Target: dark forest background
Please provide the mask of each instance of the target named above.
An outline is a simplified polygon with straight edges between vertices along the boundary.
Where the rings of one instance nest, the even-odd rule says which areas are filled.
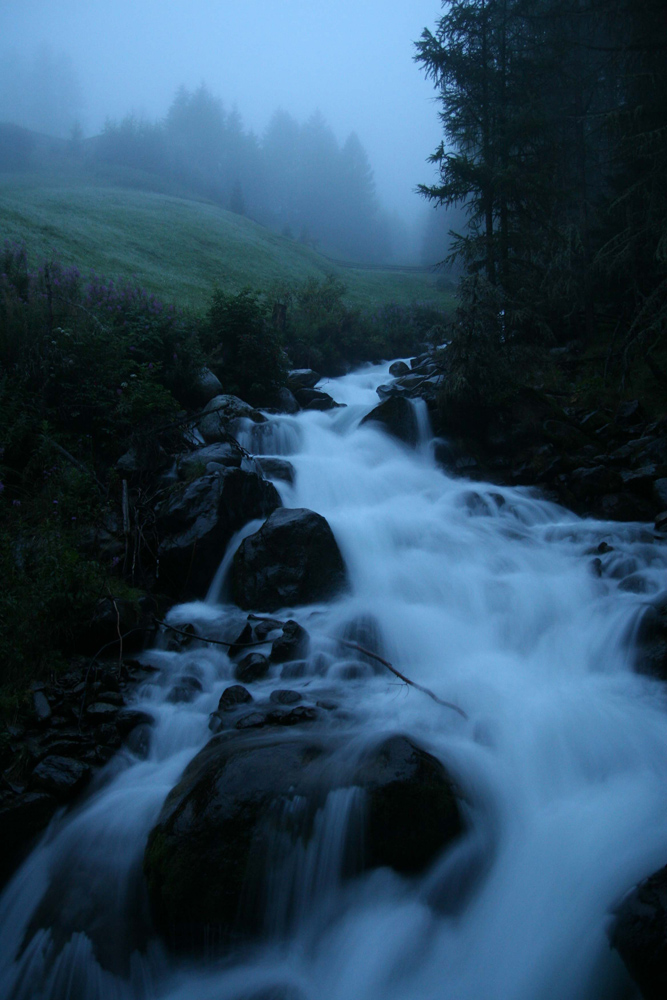
[[[463,210],[466,223],[453,233],[453,255],[464,268],[459,315],[450,360],[461,386],[481,400],[509,385],[532,360],[543,366],[545,349],[589,351],[592,377],[601,391],[610,383],[660,395],[667,391],[667,7],[658,0],[452,0],[433,32],[426,29],[417,45],[416,59],[438,89],[443,140],[431,159],[441,174],[436,184],[421,186],[422,194],[438,205]]]

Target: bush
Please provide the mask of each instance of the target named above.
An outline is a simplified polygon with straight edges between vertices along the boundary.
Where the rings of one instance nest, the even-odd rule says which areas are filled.
[[[387,305],[370,313],[345,304],[346,287],[339,279],[330,276],[322,281],[311,278],[295,289],[284,291],[282,297],[287,304],[286,345],[292,363],[297,367],[311,367],[323,375],[334,376],[343,374],[352,366],[365,362],[374,362],[418,352],[425,341],[438,342],[441,336],[445,317],[433,307],[417,304],[407,307]]]
[[[76,453],[82,448],[96,461],[114,459],[127,448],[127,439],[139,424],[143,430],[170,417],[191,394],[204,359],[194,323],[135,284],[92,277],[84,283],[78,270],[50,261],[31,272],[23,247],[6,244],[2,258],[3,273],[0,277],[0,368],[5,375],[0,402],[5,418],[8,410],[26,410],[18,422],[36,427],[46,420]],[[4,420],[7,435],[16,437],[16,427]],[[17,398],[23,400],[23,408],[14,406]]]
[[[287,371],[287,359],[283,350],[279,331],[272,323],[267,299],[247,289],[237,294],[226,294],[219,290],[214,293],[203,341],[209,353],[208,362],[227,392],[237,395],[253,405],[271,405],[280,387],[284,385]]]

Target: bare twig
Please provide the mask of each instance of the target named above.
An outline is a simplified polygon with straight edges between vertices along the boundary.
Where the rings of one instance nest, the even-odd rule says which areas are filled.
[[[343,646],[353,649],[378,661],[393,673],[397,677],[406,684],[415,688],[428,696],[437,703],[458,713],[462,717],[467,720],[469,716],[460,707],[452,703],[439,698],[434,692],[412,680],[400,672],[387,660],[375,653],[353,642],[339,638],[330,637]]]
[[[406,684],[424,693],[437,703],[458,713],[463,718],[467,720],[469,716],[460,707],[439,697],[429,689],[415,682],[399,671],[388,661],[379,655],[353,642],[332,636],[327,637],[344,646],[355,650],[376,660],[388,669],[397,677]],[[247,617],[252,620],[276,620],[252,614]],[[248,645],[264,644],[262,643],[253,643]],[[285,622],[279,622],[280,625],[285,625]]]
[[[267,645],[267,640],[262,640],[245,643],[240,642],[219,640],[196,635],[177,628],[165,622],[155,618],[156,623],[171,631],[191,639],[196,639],[202,642],[209,643],[231,648],[250,647],[263,645]]]

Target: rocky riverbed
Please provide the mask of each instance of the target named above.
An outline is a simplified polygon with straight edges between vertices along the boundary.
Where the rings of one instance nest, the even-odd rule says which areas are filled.
[[[557,650],[580,669],[584,687],[594,684],[602,647],[619,677],[614,695],[600,686],[600,746],[618,726],[631,726],[644,696],[661,712],[658,678],[667,679],[667,612],[664,534],[667,438],[664,424],[647,422],[633,403],[612,414],[570,413],[539,393],[517,403],[485,437],[444,426],[437,403],[442,377],[430,354],[372,375],[362,405],[344,382],[335,402],[313,372],[295,371],[282,399],[283,415],[255,410],[234,397],[216,395],[184,430],[180,446],[150,470],[130,453],[119,463],[130,496],[150,479],[157,497],[153,513],[157,542],[151,595],[140,599],[103,598],[71,670],[33,688],[31,710],[3,733],[0,815],[5,843],[1,876],[7,880],[49,822],[53,839],[40,849],[64,904],[47,895],[21,931],[17,956],[46,948],[44,971],[5,971],[8,996],[20,998],[23,981],[59,1000],[55,956],[84,934],[101,972],[126,982],[118,996],[178,996],[155,986],[142,994],[128,956],[142,953],[142,977],[157,975],[151,949],[155,928],[173,954],[217,954],[299,931],[320,896],[344,908],[345,896],[386,870],[415,887],[433,915],[459,912],[493,865],[488,810],[494,795],[483,784],[507,780],[474,760],[479,748],[510,741],[503,695],[491,722],[484,696],[491,660],[526,660],[538,675]],[[93,872],[96,847],[79,868],[91,886],[91,903],[81,902],[76,873],[68,880],[74,834],[87,843],[97,827],[93,817],[116,793],[137,816],[122,876],[132,887],[133,927],[111,948],[114,920],[128,921],[127,906],[106,912],[105,861]],[[608,933],[647,998],[660,997],[667,973],[661,959],[667,910],[659,874],[622,907]],[[439,688],[455,703],[473,701],[476,720],[429,702],[430,685],[406,713],[386,701],[388,653],[410,676]],[[667,818],[646,834],[646,854],[612,874],[603,865],[605,908],[667,858]],[[643,758],[632,763],[646,801],[635,805],[649,826],[656,817]],[[128,784],[156,776],[140,820]],[[529,1000],[508,973],[485,995]],[[667,740],[662,720],[651,707],[642,725],[656,746]],[[88,966],[74,996],[108,998]],[[516,562],[519,552],[530,593],[498,567]],[[602,521],[579,521],[539,498],[551,498]],[[405,487],[414,482],[409,506],[383,507]],[[354,449],[349,470],[337,450],[347,435]],[[479,985],[462,973],[460,996],[473,997]],[[616,720],[613,698],[627,698],[627,721]],[[602,931],[600,902],[581,904]],[[603,754],[570,735],[575,754]],[[518,622],[515,638],[500,623],[506,611]],[[481,645],[470,675],[464,647]],[[326,462],[334,465],[323,490],[317,483]],[[524,678],[543,712],[541,687]],[[600,987],[611,991],[615,972],[605,971]],[[351,498],[369,506],[357,522]],[[606,621],[604,634],[591,631],[596,614]],[[391,909],[392,890],[388,881],[379,895]],[[564,978],[561,996],[581,995]],[[571,594],[563,593],[557,574],[570,581]],[[442,661],[463,665],[441,674]],[[429,441],[428,414],[439,435]],[[560,680],[549,695],[560,705]],[[314,414],[300,425],[300,407]],[[562,762],[564,785],[574,780]],[[600,806],[601,831],[610,820]],[[553,780],[552,762],[540,781]]]

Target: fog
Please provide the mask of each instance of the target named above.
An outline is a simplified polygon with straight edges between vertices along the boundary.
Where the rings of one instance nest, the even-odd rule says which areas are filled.
[[[80,121],[87,136],[99,131],[107,117],[120,118],[131,111],[152,120],[164,116],[180,84],[193,89],[203,82],[228,108],[236,106],[246,127],[262,135],[276,109],[281,108],[303,123],[318,109],[342,145],[352,131],[359,136],[374,172],[378,197],[384,207],[410,221],[424,211],[424,202],[413,193],[417,183],[430,181],[433,171],[425,160],[440,139],[433,89],[413,62],[413,44],[425,26],[433,27],[441,7],[437,0],[342,0],[334,4],[308,0],[125,0],[103,5],[85,0],[11,0],[0,7],[0,89],[0,118],[62,134],[67,115]],[[68,76],[67,106],[40,107],[19,97],[31,91],[20,81],[39,79],[38,63],[47,57]]]

